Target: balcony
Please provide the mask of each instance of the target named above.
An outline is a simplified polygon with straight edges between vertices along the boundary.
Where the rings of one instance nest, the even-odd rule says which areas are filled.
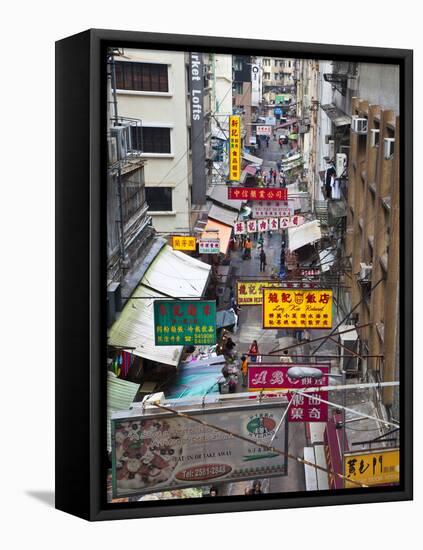
[[[131,161],[140,159],[143,151],[143,145],[142,122],[140,119],[136,119],[124,117],[118,117],[111,120],[112,124],[109,129],[110,137],[108,137],[108,161],[110,167],[120,162],[125,161]]]

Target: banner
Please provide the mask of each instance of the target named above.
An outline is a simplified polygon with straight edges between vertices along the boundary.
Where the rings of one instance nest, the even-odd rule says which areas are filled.
[[[260,91],[261,85],[261,73],[259,65],[255,64],[251,64],[251,106],[258,107],[261,100],[261,95]]]
[[[238,400],[232,406],[211,404],[199,405],[190,409],[184,408],[183,412],[192,416],[200,415],[201,420],[210,425],[222,428],[250,439],[251,443],[209,426],[202,425],[190,419],[164,413],[153,413],[151,409],[142,414],[125,411],[114,413],[111,422],[112,448],[112,474],[113,496],[118,497],[210,484],[214,482],[228,482],[287,475],[287,458],[258,446],[257,443],[270,444],[279,451],[286,451],[286,421],[278,430],[274,440],[270,443],[286,409],[286,400],[275,398],[272,403],[257,403]]]
[[[312,364],[290,363],[283,366],[279,364],[254,364],[252,363],[248,365],[248,387],[249,391],[263,391],[296,389],[327,386],[328,382],[329,364]],[[327,401],[328,399],[328,391],[309,393],[309,398],[297,393],[288,394],[291,402],[288,412],[288,418],[289,422],[327,422],[328,416],[328,405],[320,401],[319,397]],[[296,379],[288,377],[288,368],[305,366],[320,369],[325,374],[319,379],[308,378]]]
[[[196,238],[192,236],[172,236],[172,247],[174,250],[187,251],[196,251]]]
[[[240,200],[265,201],[288,201],[288,192],[286,188],[264,188],[258,187],[254,188],[250,187],[228,187],[228,199]]]
[[[190,101],[191,123],[191,138],[190,142],[191,146],[192,169],[192,198],[193,204],[204,204],[206,201],[206,191],[207,181],[204,166],[206,162],[204,142],[205,129],[204,116],[204,70],[203,53],[191,52],[189,56]]]
[[[400,453],[398,448],[392,449],[388,449],[374,450],[366,452],[361,451],[352,453],[350,452],[344,454],[344,474],[347,478],[370,486],[395,483],[400,483]],[[355,488],[358,486],[346,481],[345,488]]]
[[[154,300],[155,346],[188,345],[212,345],[216,343],[216,303],[213,301],[197,300]]]
[[[241,123],[240,116],[230,116],[229,119],[230,131],[229,154],[229,179],[233,181],[239,181],[241,174]]]
[[[220,252],[220,239],[204,238],[200,238],[199,241],[199,253],[202,254],[219,254]]]
[[[286,201],[268,202],[266,203],[262,201],[253,204],[251,214],[253,218],[283,217],[290,217],[294,215],[294,208],[287,205]]]
[[[303,224],[305,220],[303,216],[294,216],[289,218],[285,217],[281,218],[271,218],[254,220],[249,220],[245,222],[240,221],[234,222],[234,234],[236,235],[267,231],[269,230],[274,231],[293,227],[297,227]]]
[[[282,286],[280,282],[276,282],[272,280],[264,281],[256,281],[236,280],[237,288],[236,286],[237,296],[237,304],[240,306],[262,305],[263,287],[270,287],[272,288]]]
[[[324,329],[331,328],[332,324],[332,290],[296,290],[263,288],[263,328],[273,329],[278,328],[305,328]]]

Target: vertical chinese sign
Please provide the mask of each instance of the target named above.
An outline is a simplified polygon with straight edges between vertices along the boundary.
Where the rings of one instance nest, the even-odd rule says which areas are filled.
[[[333,295],[332,290],[293,290],[273,288],[263,288],[263,328],[268,329],[281,328],[303,328],[324,329],[331,328],[332,324],[332,303]]]
[[[229,169],[229,179],[232,181],[239,181],[241,173],[241,125],[240,116],[229,116],[230,131],[229,154],[230,171]]]
[[[182,301],[172,300],[154,300],[154,307],[155,346],[184,345],[212,345],[216,343],[216,303],[213,301],[207,301],[203,300],[195,301],[186,300]]]
[[[313,364],[313,367],[317,368],[322,371],[323,375],[320,379],[306,378],[298,379],[289,377],[287,373],[289,368],[296,366],[305,366],[310,367],[310,365],[294,364],[290,363],[289,366],[281,366],[278,364],[265,364],[249,365],[248,370],[248,391],[297,390],[327,386],[328,384],[329,365],[325,364]],[[291,422],[327,422],[328,418],[328,404],[321,402],[320,398],[326,401],[328,400],[328,391],[319,391],[317,392],[307,392],[308,397],[298,393],[293,393],[287,394],[291,401],[287,419]]]
[[[196,238],[191,236],[172,236],[172,247],[174,250],[187,251],[196,251]]]
[[[345,453],[344,458],[344,474],[346,478],[369,486],[385,484],[399,483],[400,479],[400,454],[398,448],[392,449],[393,448],[374,451],[350,453]],[[346,481],[345,488],[357,488],[356,484]]]

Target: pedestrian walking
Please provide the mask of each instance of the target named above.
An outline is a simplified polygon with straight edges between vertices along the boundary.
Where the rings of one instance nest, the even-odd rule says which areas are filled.
[[[259,495],[263,494],[261,482],[262,481],[256,480],[253,482],[252,491],[252,495]]]
[[[250,238],[248,236],[244,243],[244,259],[251,259],[251,255],[252,243]]]
[[[241,365],[242,381],[242,385],[243,387],[247,387],[248,381],[248,359],[246,355],[242,355],[241,358]]]
[[[273,184],[276,185],[276,180],[277,174],[276,169],[273,173]]]
[[[257,340],[253,340],[253,341],[249,349],[248,354],[250,358],[250,361],[254,363],[257,361],[257,358],[259,351]]]
[[[269,136],[266,136],[266,147],[268,148],[269,146],[269,142],[270,140]]]
[[[264,272],[265,271],[266,263],[266,255],[263,248],[262,248],[260,252],[260,257],[259,255],[260,261],[260,272]]]

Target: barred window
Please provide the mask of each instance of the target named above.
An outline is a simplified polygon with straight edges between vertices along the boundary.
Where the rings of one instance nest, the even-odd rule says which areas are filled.
[[[164,153],[171,154],[171,149],[170,134],[171,128],[144,127],[142,129],[143,153]]]
[[[168,67],[164,64],[125,62],[118,61],[116,64],[116,89],[140,91],[165,92],[169,92],[168,81]]]

